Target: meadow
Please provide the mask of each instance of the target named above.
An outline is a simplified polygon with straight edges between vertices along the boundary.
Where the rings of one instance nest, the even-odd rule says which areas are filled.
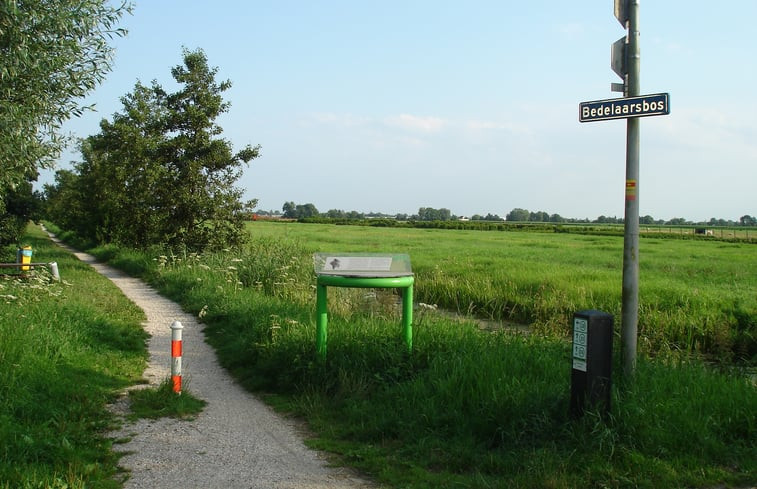
[[[585,309],[603,310],[620,319],[623,237],[537,232],[489,232],[485,231],[337,226],[313,224],[254,222],[249,227],[252,236],[293,240],[302,244],[308,251],[349,252],[405,252],[410,254],[416,278],[415,294],[418,301],[474,317],[529,325],[535,332],[557,336],[569,334],[569,320],[574,312]],[[717,361],[756,361],[757,351],[757,245],[717,241],[646,238],[640,242],[640,288],[639,341],[642,352],[655,353],[669,350],[705,354]]]
[[[217,350],[221,363],[243,384],[283,412],[305,420],[312,435],[306,443],[331,454],[335,463],[353,466],[388,487],[418,488],[571,487],[667,488],[753,485],[757,480],[757,390],[748,359],[724,358],[714,363],[675,343],[653,350],[653,342],[644,342],[633,382],[614,376],[611,408],[606,412],[590,408],[585,416],[576,419],[569,414],[570,346],[563,321],[574,309],[602,306],[612,311],[614,292],[597,285],[583,285],[583,278],[618,288],[620,243],[611,237],[366,228],[303,224],[252,223],[252,241],[243,249],[204,254],[165,251],[135,252],[108,245],[91,251],[110,263],[147,280],[206,322],[208,340]],[[330,293],[329,351],[323,362],[315,356],[315,281],[311,252],[316,251],[409,252],[415,269],[420,299],[465,312],[530,321],[526,335],[518,327],[482,330],[479,323],[420,308],[415,312],[413,352],[408,352],[401,338],[396,297],[363,289],[337,289]],[[658,277],[660,291],[668,279],[680,306],[696,287],[705,304],[731,304],[740,299],[748,322],[753,320],[752,248],[719,244],[705,250],[683,242],[646,245],[647,253],[669,267]],[[541,304],[526,311],[528,299],[519,306],[493,307],[476,292],[493,289],[506,282],[533,300],[543,297]],[[431,286],[435,278],[442,292],[457,282],[470,283],[468,296],[459,291],[449,303]],[[716,283],[696,271],[716,264],[737,261]],[[557,291],[561,305],[555,308],[547,294]],[[559,319],[541,312],[557,310]],[[708,258],[693,260],[687,253]]]

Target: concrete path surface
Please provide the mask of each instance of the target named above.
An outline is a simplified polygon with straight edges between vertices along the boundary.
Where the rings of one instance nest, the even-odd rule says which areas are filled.
[[[124,488],[171,489],[175,488],[270,489],[372,488],[376,486],[346,469],[329,467],[324,457],[304,445],[294,423],[278,415],[253,395],[240,387],[218,363],[213,349],[205,343],[201,325],[194,317],[183,312],[177,304],[161,296],[143,282],[98,262],[90,255],[69,249],[72,253],[115,283],[125,295],[146,312],[147,320],[143,326],[151,336],[149,343],[149,366],[144,374],[150,385],[157,385],[170,375],[170,326],[176,319],[183,324],[182,381],[195,396],[208,402],[205,408],[196,419],[189,421],[171,419],[139,420],[133,423],[126,422],[121,430],[112,434],[113,439],[128,439],[127,443],[115,445],[117,451],[125,453],[120,464],[130,472]]]

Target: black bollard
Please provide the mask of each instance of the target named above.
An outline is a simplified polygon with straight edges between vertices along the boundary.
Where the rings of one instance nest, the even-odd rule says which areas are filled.
[[[597,409],[603,414],[609,413],[611,401],[611,384],[613,333],[613,316],[605,312],[594,310],[585,310],[574,313],[573,320],[573,337],[570,410],[571,416],[578,417],[583,415],[586,409]]]

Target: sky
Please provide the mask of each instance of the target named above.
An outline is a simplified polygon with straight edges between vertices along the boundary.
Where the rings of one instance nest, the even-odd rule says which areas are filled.
[[[121,19],[129,35],[115,41],[114,69],[86,101],[97,109],[67,123],[64,129],[82,138],[99,132],[99,121],[123,109],[119,99],[132,91],[137,81],[148,84],[154,79],[166,89],[176,89],[169,70],[182,62],[182,48],[203,49],[219,80],[229,79],[233,86],[223,94],[232,107],[217,121],[236,151],[249,144],[261,146],[261,156],[250,163],[237,185],[264,210],[281,210],[283,202],[312,203],[322,212],[332,209],[414,214],[421,207],[447,208],[459,216],[490,213],[504,216],[515,207],[573,218],[624,217],[626,120],[579,123],[579,102],[621,97],[609,85],[621,81],[610,68],[610,45],[626,33],[613,14],[613,0],[556,1],[552,0],[383,0],[379,2],[348,0],[150,0],[137,0],[133,13]],[[670,93],[670,115],[640,118],[639,213],[659,219],[682,217],[694,221],[757,215],[757,67],[753,29],[757,8],[755,0],[720,2],[665,0],[640,3],[641,94]],[[81,157],[73,150],[64,154],[57,168],[67,168]],[[50,183],[53,174],[44,172],[39,183]]]

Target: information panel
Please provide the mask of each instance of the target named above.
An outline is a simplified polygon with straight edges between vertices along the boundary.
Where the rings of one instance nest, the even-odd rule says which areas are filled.
[[[413,275],[411,268],[409,254],[382,254],[360,253],[314,253],[314,266],[316,275],[336,275],[348,277],[400,277]]]

